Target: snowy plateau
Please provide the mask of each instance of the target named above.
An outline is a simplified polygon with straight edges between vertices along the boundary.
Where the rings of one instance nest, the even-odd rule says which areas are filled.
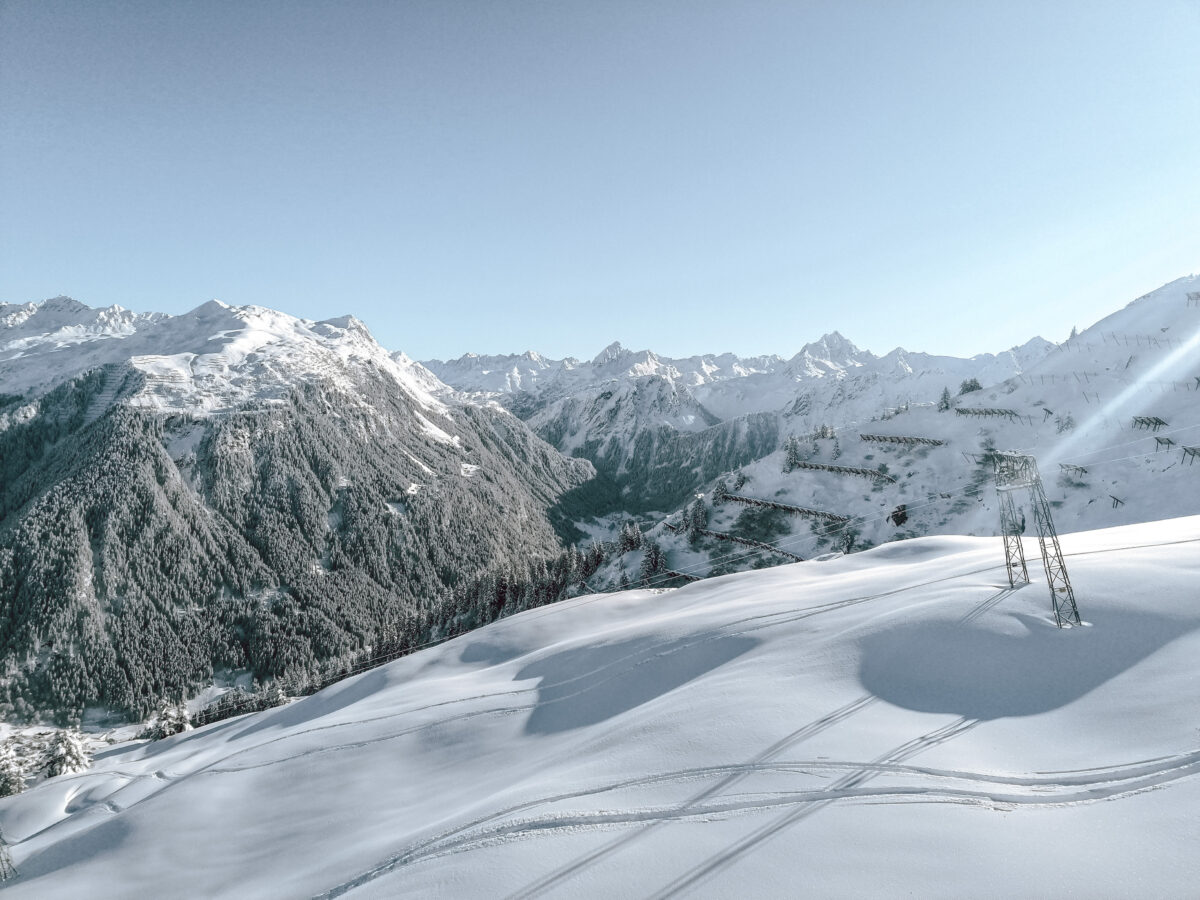
[[[878,357],[833,332],[788,358],[723,354],[673,359],[612,344],[589,362],[529,353],[419,362],[381,347],[353,316],[314,323],[268,309],[209,303],[181,316],[90,308],[67,298],[0,306],[0,472],[0,588],[5,608],[5,709],[27,724],[44,696],[87,711],[146,711],[166,690],[189,686],[193,711],[220,693],[217,671],[246,678],[369,658],[390,610],[432,616],[428,600],[483,572],[492,589],[516,563],[593,541],[594,566],[572,573],[556,596],[496,610],[482,626],[445,641],[468,616],[452,604],[429,646],[275,707],[151,742],[114,730],[87,772],[47,778],[0,802],[0,828],[19,875],[3,887],[15,897],[983,896],[1196,897],[1200,870],[1200,277],[1187,276],[1149,293],[1057,345],[1037,337],[1008,351],[963,359],[896,350]],[[1057,628],[1028,500],[1020,505],[1031,584],[1009,586],[993,474],[994,453],[1014,449],[1037,459],[1083,623]],[[104,670],[78,665],[79,646],[107,653]]]

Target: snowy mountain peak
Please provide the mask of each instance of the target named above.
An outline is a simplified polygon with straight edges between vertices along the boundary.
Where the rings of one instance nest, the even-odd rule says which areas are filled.
[[[592,360],[592,364],[596,366],[602,366],[620,358],[620,357],[628,352],[623,347],[619,341],[614,341]]]
[[[191,314],[202,315],[217,313],[224,310],[229,310],[234,308],[215,298],[202,304],[191,311]]]
[[[370,337],[369,330],[364,322],[352,315],[344,315],[316,322],[316,326],[340,330],[357,334],[357,335]]]
[[[817,377],[842,374],[849,369],[860,367],[877,358],[868,351],[861,350],[852,342],[835,330],[823,336],[819,340],[805,345],[788,364],[795,375],[801,377]]]

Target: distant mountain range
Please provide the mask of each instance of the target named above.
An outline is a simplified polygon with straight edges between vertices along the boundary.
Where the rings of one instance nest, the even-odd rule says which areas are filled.
[[[442,381],[475,402],[493,400],[511,410],[560,451],[589,459],[612,485],[610,508],[640,511],[668,509],[679,504],[706,481],[775,450],[784,434],[807,432],[821,423],[843,419],[848,405],[874,410],[935,398],[942,389],[972,378],[988,385],[1018,375],[1045,357],[1054,346],[1040,337],[1000,354],[983,354],[967,359],[895,350],[881,357],[859,348],[836,331],[806,345],[788,361],[776,356],[741,358],[729,353],[672,359],[611,344],[589,362],[548,359],[535,352],[506,356],[467,355],[451,361],[429,360],[422,364]],[[694,471],[699,477],[678,477]]]

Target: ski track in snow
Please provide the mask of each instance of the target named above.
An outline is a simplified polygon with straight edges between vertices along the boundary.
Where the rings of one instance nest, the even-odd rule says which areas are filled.
[[[575,792],[531,800],[463,824],[396,853],[375,867],[318,895],[319,900],[343,895],[404,866],[496,844],[573,830],[649,827],[687,819],[708,820],[742,814],[790,808],[783,817],[764,826],[700,868],[677,879],[652,896],[669,898],[700,884],[763,841],[835,802],[944,802],[1000,808],[1066,806],[1112,800],[1149,790],[1200,772],[1200,751],[1074,773],[1007,775],[905,766],[903,761],[976,728],[980,720],[961,718],[901,745],[872,762],[812,760],[766,762],[771,756],[843,721],[878,700],[868,694],[801,728],[754,762],[662,773]],[[548,815],[500,821],[541,806],[637,787],[720,777],[722,781],[681,806]],[[1003,565],[992,565],[870,594],[798,610],[786,610],[739,618],[705,640],[751,633],[946,582],[1003,570]],[[843,771],[843,776],[828,787],[817,791],[770,792],[750,798],[711,799],[742,779],[761,772],[811,774]],[[975,606],[959,620],[962,625],[976,620],[1027,585],[1004,586]],[[553,887],[569,873],[559,870],[512,895],[519,898],[535,896]],[[1189,539],[1082,551],[1067,556],[1133,551],[1193,542]],[[862,786],[880,775],[915,776],[938,784]],[[565,868],[573,872],[612,852],[604,847]],[[986,790],[986,786],[1021,788],[1025,791]],[[575,680],[594,677],[595,671],[580,674]],[[620,837],[610,849],[619,849],[625,839]],[[960,782],[965,786],[949,787],[944,782]]]
[[[676,881],[653,896],[669,897],[692,886],[762,840],[837,801],[876,802],[946,802],[1000,808],[1065,806],[1102,802],[1149,790],[1200,773],[1200,748],[1180,755],[1076,772],[1009,775],[908,766],[903,761],[964,734],[981,723],[963,717],[910,741],[871,762],[808,760],[744,763],[669,772],[531,800],[480,818],[406,848],[378,866],[315,897],[319,900],[340,896],[401,867],[501,843],[573,830],[647,826],[689,819],[708,820],[793,807],[784,818],[761,828],[700,870]],[[700,797],[675,806],[631,808],[614,811],[584,811],[515,818],[509,818],[543,805],[594,797],[610,792],[667,783],[722,778],[720,785],[764,772],[815,776],[821,773],[843,773],[826,788],[815,790],[775,791],[713,799],[718,792],[708,789]],[[865,788],[865,782],[884,775],[910,777],[920,783]],[[834,724],[874,698],[864,698],[812,724]],[[551,877],[516,893],[516,897],[532,897],[555,885]]]

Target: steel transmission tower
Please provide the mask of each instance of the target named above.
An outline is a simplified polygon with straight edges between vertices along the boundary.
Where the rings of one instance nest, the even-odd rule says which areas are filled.
[[[7,881],[15,877],[19,874],[12,862],[7,843],[4,838],[2,832],[0,832],[0,882]]]
[[[1050,590],[1056,623],[1060,627],[1082,624],[1052,518],[1051,511],[1034,457],[1013,452],[993,453],[996,487],[999,499],[1002,533],[1010,585],[1014,586],[1019,580],[1027,584],[1029,580],[1021,539],[1025,524],[1024,519],[1019,517],[1013,495],[1018,490],[1028,491],[1037,529],[1039,544]]]

